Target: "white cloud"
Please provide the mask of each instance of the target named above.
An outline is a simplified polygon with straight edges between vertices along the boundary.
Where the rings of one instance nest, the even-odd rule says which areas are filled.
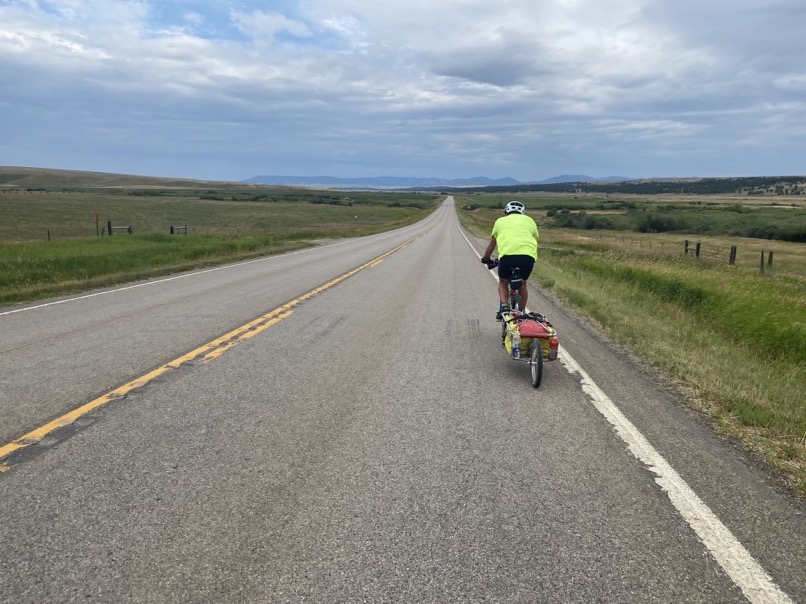
[[[238,29],[252,38],[261,39],[273,39],[280,33],[284,32],[296,37],[305,38],[310,36],[311,32],[306,24],[297,20],[290,19],[280,13],[255,10],[250,13],[232,12],[232,18]]]
[[[698,172],[710,169],[696,149],[717,146],[722,140],[739,173],[769,173],[778,170],[772,163],[756,166],[751,151],[738,152],[731,142],[740,139],[750,146],[768,144],[771,130],[788,149],[802,145],[793,133],[802,131],[806,48],[801,39],[806,13],[799,0],[721,0],[663,3],[646,0],[412,0],[408,2],[349,0],[278,1],[268,11],[263,2],[242,0],[233,11],[228,1],[174,0],[61,0],[44,3],[15,1],[0,3],[0,89],[9,144],[0,153],[0,163],[39,165],[38,157],[74,159],[52,131],[58,122],[65,140],[83,139],[86,161],[142,162],[152,153],[153,140],[140,134],[148,124],[166,158],[159,166],[186,176],[206,150],[193,142],[206,135],[217,144],[203,163],[241,166],[242,174],[219,174],[224,179],[274,171],[270,163],[282,162],[283,171],[321,172],[324,165],[338,165],[360,172],[435,172],[436,177],[495,169],[493,176],[538,177],[590,167],[609,173],[663,175],[669,155],[681,150],[675,168]],[[781,171],[793,173],[796,160],[780,155]],[[290,153],[267,151],[265,141]],[[343,161],[329,160],[336,146]]]
[[[779,76],[774,79],[774,85],[784,90],[791,90],[795,91],[802,90],[806,90],[806,73],[787,73]]]

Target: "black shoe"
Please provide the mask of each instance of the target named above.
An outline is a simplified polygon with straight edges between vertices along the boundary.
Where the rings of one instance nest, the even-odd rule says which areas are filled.
[[[510,308],[506,305],[502,305],[499,309],[498,313],[496,315],[496,320],[498,321],[502,321],[502,314],[510,312]]]

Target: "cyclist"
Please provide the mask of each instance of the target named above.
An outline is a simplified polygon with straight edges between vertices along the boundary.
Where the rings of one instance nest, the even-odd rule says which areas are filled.
[[[493,227],[490,241],[481,260],[483,264],[490,265],[490,256],[497,246],[499,263],[498,270],[499,281],[498,288],[500,304],[496,319],[501,320],[502,312],[510,310],[508,306],[508,295],[509,281],[513,268],[519,267],[523,283],[519,291],[523,311],[526,307],[528,295],[527,282],[536,261],[539,235],[535,221],[530,217],[525,215],[525,205],[519,201],[509,201],[504,208],[504,216],[497,219]]]

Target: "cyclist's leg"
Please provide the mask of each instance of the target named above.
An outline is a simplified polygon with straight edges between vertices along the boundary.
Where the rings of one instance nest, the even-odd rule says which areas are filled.
[[[510,279],[512,275],[512,271],[513,265],[512,260],[512,256],[499,257],[498,275],[499,277],[498,291],[500,304],[508,306],[509,304],[509,295]]]
[[[508,307],[508,280],[503,279],[499,279],[498,285],[499,305],[497,312],[495,317],[497,321],[501,321],[504,307]]]
[[[509,283],[508,279],[499,278],[498,288],[499,300],[501,305],[508,305]]]
[[[521,307],[524,311],[527,307],[528,293],[527,281],[532,272],[534,265],[534,259],[528,256],[517,256],[517,264],[520,268],[521,274],[523,278],[523,284],[519,291],[521,299]]]

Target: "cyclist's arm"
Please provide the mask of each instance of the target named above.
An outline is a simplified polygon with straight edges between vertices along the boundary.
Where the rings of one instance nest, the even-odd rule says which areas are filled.
[[[490,242],[488,244],[483,255],[484,258],[489,258],[495,249],[497,244],[495,236],[491,236]]]

